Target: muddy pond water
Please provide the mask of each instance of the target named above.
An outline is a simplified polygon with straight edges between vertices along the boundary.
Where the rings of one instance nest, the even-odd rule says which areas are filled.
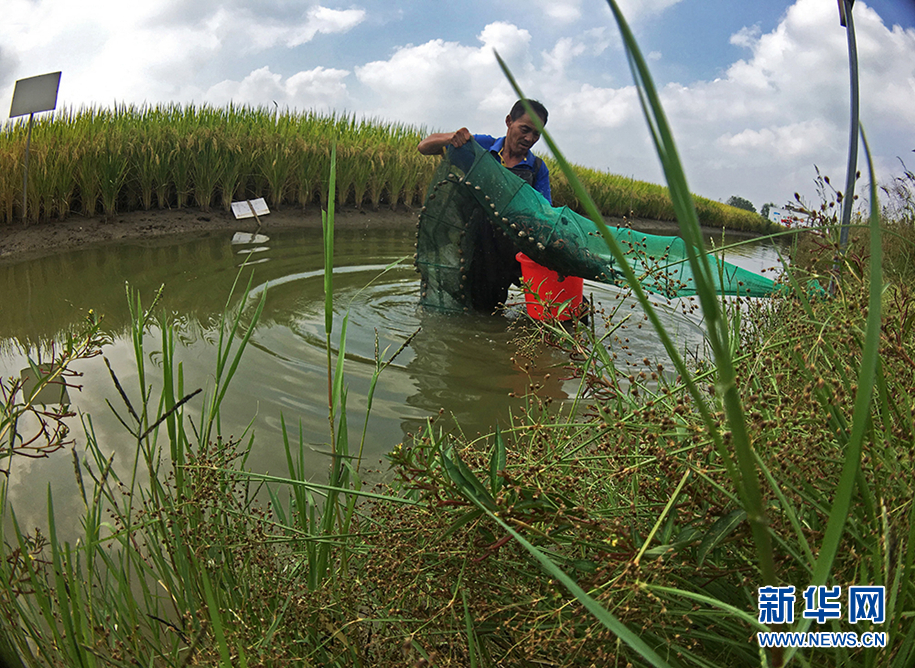
[[[254,444],[247,466],[255,471],[286,475],[281,419],[295,435],[301,428],[314,478],[326,477],[329,460],[321,230],[276,231],[239,244],[232,230],[190,238],[103,246],[0,266],[0,376],[15,377],[53,341],[79,325],[90,309],[103,315],[105,328],[114,341],[102,351],[134,402],[141,396],[129,328],[126,285],[148,304],[161,284],[165,286],[159,309],[173,321],[185,389],[212,391],[220,318],[226,307],[240,308],[240,290],[230,294],[240,270],[242,287],[251,275],[255,298],[266,290],[265,307],[222,406],[222,433],[227,436],[254,432]],[[349,312],[345,359],[350,441],[358,447],[365,418],[366,399],[375,365],[376,336],[385,360],[419,328],[419,332],[379,378],[368,423],[363,467],[384,472],[384,455],[444,408],[443,427],[474,435],[488,432],[524,405],[521,397],[533,382],[542,385],[539,394],[561,401],[576,392],[576,383],[563,379],[564,355],[550,347],[539,350],[529,371],[512,362],[518,339],[531,329],[518,292],[508,314],[448,316],[418,310],[419,281],[411,263],[415,228],[408,224],[336,232],[333,349],[338,351],[341,319]],[[77,520],[80,506],[71,453],[62,450],[45,459],[18,458],[10,464],[9,498],[23,527],[44,525],[48,486],[53,492],[59,526]],[[119,409],[124,407],[101,356],[76,363],[83,389],[69,392],[72,410],[90,418],[101,447],[122,468],[133,463],[136,442],[114,416],[108,402]],[[728,252],[727,260],[756,271],[777,265],[777,253],[769,243],[753,242]],[[702,349],[702,323],[671,309],[665,318],[683,349]],[[663,349],[649,326],[626,329],[628,351],[637,358],[664,359]],[[146,339],[147,380],[155,400],[162,388],[160,331],[153,325]],[[586,281],[585,294],[604,304],[619,299],[617,290]],[[85,449],[86,439],[79,417],[70,420],[77,453]],[[202,394],[188,403],[188,414],[198,417],[202,409]],[[399,259],[404,262],[383,273],[384,268]]]

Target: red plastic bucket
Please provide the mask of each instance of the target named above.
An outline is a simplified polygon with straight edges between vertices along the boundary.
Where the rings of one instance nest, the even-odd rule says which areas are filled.
[[[568,320],[579,313],[583,291],[583,279],[575,276],[560,277],[558,273],[536,263],[521,252],[515,256],[521,266],[523,279],[530,289],[525,291],[527,312],[531,318],[538,320],[556,319],[561,320]],[[571,303],[559,314],[560,307],[570,299]]]

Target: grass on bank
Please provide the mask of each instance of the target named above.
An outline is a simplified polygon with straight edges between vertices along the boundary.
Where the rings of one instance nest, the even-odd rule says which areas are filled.
[[[112,108],[64,109],[35,119],[29,163],[28,221],[56,221],[74,215],[109,217],[124,211],[192,207],[229,210],[232,201],[265,196],[270,206],[327,207],[327,178],[331,146],[337,146],[337,182],[334,190],[337,204],[361,207],[412,206],[423,199],[437,161],[415,151],[424,130],[399,124],[357,119],[351,115],[300,113],[230,105],[223,108],[171,105],[143,106],[118,105]],[[675,213],[665,187],[583,168],[576,168],[605,216],[675,220]],[[23,166],[27,124],[20,119],[6,123],[0,130],[0,226],[22,221]],[[774,227],[756,214],[698,197],[703,225],[763,232]],[[552,161],[554,202],[580,211],[580,203]]]

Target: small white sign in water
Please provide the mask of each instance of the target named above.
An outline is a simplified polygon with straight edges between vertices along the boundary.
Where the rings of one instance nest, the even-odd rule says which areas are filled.
[[[263,244],[269,241],[269,237],[265,235],[259,234],[240,232],[236,232],[233,237],[231,243],[234,244]]]
[[[237,202],[233,202],[231,206],[234,215],[236,219],[241,219],[260,216],[269,214],[270,212],[264,198],[260,198],[253,200],[248,200]]]
[[[22,385],[23,398],[31,397],[34,393],[32,403],[46,406],[51,405],[69,406],[70,402],[66,385],[60,380],[46,384],[35,395],[35,390],[38,384],[38,380],[32,368],[28,367],[22,370],[20,374]],[[39,367],[39,373],[46,374],[51,373],[51,368],[45,364]]]

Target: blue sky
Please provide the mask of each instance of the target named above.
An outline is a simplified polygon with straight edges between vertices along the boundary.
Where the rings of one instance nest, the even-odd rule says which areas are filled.
[[[662,178],[620,45],[619,33],[606,3],[596,0],[469,0],[449,3],[412,0],[354,0],[292,3],[285,0],[150,0],[142,4],[111,0],[6,0],[0,35],[0,96],[10,101],[16,79],[62,69],[59,106],[173,102],[222,105],[228,102],[344,112],[445,131],[465,126],[478,133],[500,134],[514,96],[494,61],[494,47],[506,59],[527,94],[543,101],[552,112],[548,126],[571,162],[656,183]],[[816,167],[837,183],[844,182],[848,135],[848,70],[846,32],[840,25],[836,0],[734,2],[722,0],[621,0],[620,4],[650,64],[694,192],[720,201],[737,194],[760,207],[766,202],[787,203],[796,191],[815,204]],[[899,157],[915,168],[915,0],[857,0],[854,7],[861,71],[862,119],[875,155],[878,180],[885,182],[901,171]],[[10,107],[0,103],[1,122]]]

